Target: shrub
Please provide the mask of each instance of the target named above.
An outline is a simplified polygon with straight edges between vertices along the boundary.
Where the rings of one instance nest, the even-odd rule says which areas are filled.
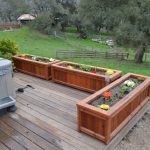
[[[47,34],[52,31],[52,20],[51,16],[47,13],[41,13],[36,19],[28,24],[30,28],[37,30],[43,33]]]
[[[16,54],[18,53],[19,49],[16,43],[12,41],[7,39],[8,40],[1,40],[0,43],[0,57],[1,57],[11,60],[11,57]]]

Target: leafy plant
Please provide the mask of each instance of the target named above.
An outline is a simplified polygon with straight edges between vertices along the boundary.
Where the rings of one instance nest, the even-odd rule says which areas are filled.
[[[1,40],[0,43],[0,56],[4,58],[12,60],[11,59],[11,57],[16,54],[18,53],[19,49],[16,43],[10,40],[6,39],[7,40]]]
[[[123,85],[120,92],[124,94],[125,94],[129,93],[131,89],[129,87],[125,85]]]
[[[80,64],[79,69],[83,71],[90,72],[91,70],[91,66],[87,65],[81,65]]]

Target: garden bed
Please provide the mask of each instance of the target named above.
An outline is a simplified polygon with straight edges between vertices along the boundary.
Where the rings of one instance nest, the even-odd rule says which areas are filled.
[[[121,77],[122,74],[121,71],[107,69],[105,68],[96,67],[92,66],[88,66],[80,64],[68,62],[58,62],[60,63],[53,64],[52,67],[52,80],[55,82],[61,83],[75,88],[87,91],[93,93],[101,89],[112,82]]]
[[[122,77],[106,87],[85,99],[85,100],[81,101],[77,104],[78,114],[78,130],[86,133],[92,136],[105,142],[105,143],[109,143],[114,136],[128,123],[131,119],[150,99],[150,78],[148,77],[143,76],[130,73]]]
[[[37,56],[25,54],[21,54],[19,55],[13,56],[12,58],[15,66],[18,71],[29,74],[35,76],[48,80],[51,79],[52,75],[51,77],[51,65],[60,61],[56,60],[55,60],[51,58],[49,60],[49,58]]]

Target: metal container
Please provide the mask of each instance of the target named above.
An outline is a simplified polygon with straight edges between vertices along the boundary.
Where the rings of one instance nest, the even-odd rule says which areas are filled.
[[[2,99],[6,97],[9,97],[10,96],[14,98],[16,97],[15,92],[13,81],[12,76],[12,62],[8,60],[1,58],[0,59],[0,99]]]

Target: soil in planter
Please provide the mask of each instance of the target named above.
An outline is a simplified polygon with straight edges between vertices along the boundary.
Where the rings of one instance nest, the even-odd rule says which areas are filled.
[[[91,102],[90,104],[96,107],[99,105],[105,104],[110,106],[111,107],[114,105],[124,97],[130,93],[132,91],[144,81],[142,80],[141,80],[134,78],[130,78],[127,80],[133,81],[135,84],[136,85],[132,88],[133,89],[127,92],[121,92],[122,87],[124,84],[124,82],[123,82],[117,86],[109,90],[109,91],[112,95],[113,96],[109,99],[107,100],[103,97],[105,96],[101,96],[97,99]]]

